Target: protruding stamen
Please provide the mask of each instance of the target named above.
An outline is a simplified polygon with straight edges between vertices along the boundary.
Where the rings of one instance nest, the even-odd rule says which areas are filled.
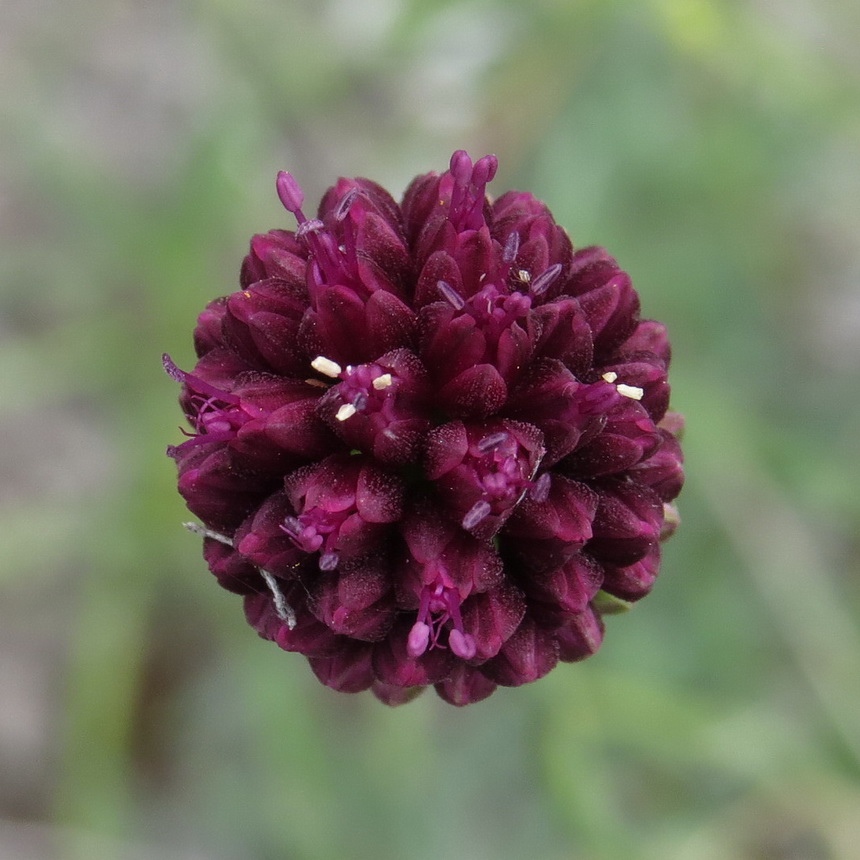
[[[485,454],[496,449],[505,442],[509,438],[509,434],[503,430],[483,437],[476,446],[480,453]]]
[[[461,310],[465,306],[465,302],[462,296],[455,290],[451,284],[443,280],[437,281],[437,288],[446,300],[457,310]]]
[[[348,403],[340,406],[335,416],[337,420],[343,422],[355,415],[358,410],[352,403]]]
[[[266,583],[272,595],[276,614],[287,626],[291,630],[296,627],[297,621],[294,610],[289,605],[280,589],[274,576],[260,567],[259,571]]]
[[[510,264],[515,260],[519,249],[520,239],[519,232],[513,231],[508,237],[506,241],[502,256],[503,262]]]
[[[331,378],[338,378],[342,372],[342,368],[335,362],[323,356],[317,356],[311,363],[313,369],[322,374]]]
[[[640,387],[620,383],[616,385],[619,394],[637,401],[642,399],[644,395],[644,389]]]
[[[288,172],[284,171],[280,171],[277,176],[276,185],[278,195],[285,209],[293,214],[300,215],[304,197],[303,191],[292,175]]]
[[[492,509],[490,504],[485,500],[480,500],[474,504],[464,517],[462,521],[462,527],[467,530],[473,529],[489,515]]]
[[[190,402],[191,412],[189,416],[195,432],[180,431],[185,435],[192,437],[179,446],[171,446],[166,453],[173,458],[182,451],[199,444],[229,441],[234,438],[237,431],[250,417],[250,413],[243,410],[239,396],[229,392],[222,391],[199,377],[181,370],[172,361],[166,353],[163,357],[163,364],[166,371],[174,380],[184,385]]]
[[[556,263],[548,268],[531,283],[531,292],[535,295],[542,295],[552,285],[559,276],[563,268],[562,263]]]
[[[340,510],[333,511],[324,507],[312,506],[307,508],[298,516],[286,515],[279,528],[293,541],[297,548],[306,553],[310,554],[319,552],[318,566],[321,570],[328,571],[335,570],[339,563],[338,544],[341,526],[356,512],[355,506],[348,506]]]
[[[463,659],[471,659],[476,652],[476,645],[473,637],[464,631],[460,608],[460,597],[455,588],[446,585],[438,578],[435,583],[424,586],[420,597],[420,603],[415,624],[411,628],[407,641],[407,652],[410,657],[417,658],[430,648],[443,647],[439,641],[443,631],[450,621],[451,626],[448,632],[448,643],[453,653]]]
[[[485,187],[495,175],[498,164],[497,158],[492,155],[484,156],[473,165],[467,153],[460,149],[452,156],[450,164],[450,175],[453,182],[450,199],[449,220],[458,232],[480,229],[484,224]]]
[[[373,380],[372,385],[375,390],[383,390],[389,388],[393,383],[393,378],[390,373],[386,373]]]
[[[602,374],[601,378],[605,381],[611,384],[616,382],[618,378],[618,374],[612,371]]]

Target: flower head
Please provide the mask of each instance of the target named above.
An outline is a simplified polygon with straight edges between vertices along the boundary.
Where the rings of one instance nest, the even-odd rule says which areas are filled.
[[[679,415],[667,414],[669,345],[663,325],[639,318],[639,299],[628,276],[602,247],[575,248],[544,205],[527,193],[507,192],[492,203],[485,192],[498,167],[494,155],[473,161],[459,150],[444,173],[416,177],[399,203],[369,179],[340,179],[325,195],[314,218],[304,214],[304,193],[290,173],[278,174],[276,192],[297,227],[255,236],[241,269],[240,290],[207,305],[193,336],[199,362],[187,373],[165,357],[166,371],[183,386],[180,401],[190,425],[184,441],[168,450],[179,469],[179,490],[203,525],[190,527],[204,537],[204,557],[222,587],[244,596],[246,617],[261,636],[305,656],[321,682],[346,693],[369,689],[389,705],[408,701],[429,685],[455,706],[480,701],[501,685],[515,686],[539,679],[558,663],[581,660],[600,648],[604,615],[648,594],[659,571],[660,545],[679,522],[672,502],[683,484]]]

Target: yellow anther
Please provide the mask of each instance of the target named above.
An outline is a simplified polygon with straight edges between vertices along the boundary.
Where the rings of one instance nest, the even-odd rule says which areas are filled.
[[[374,389],[379,390],[383,390],[389,387],[393,384],[393,379],[391,373],[386,373],[373,380],[372,384]]]
[[[322,356],[317,356],[311,363],[312,368],[326,376],[333,378],[337,378],[341,374],[342,370],[340,366],[335,362]]]

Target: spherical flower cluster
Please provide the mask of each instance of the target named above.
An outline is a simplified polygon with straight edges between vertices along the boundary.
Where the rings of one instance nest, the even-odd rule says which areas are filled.
[[[431,684],[445,701],[460,706],[487,698],[499,685],[514,686],[537,680],[560,662],[578,661],[596,652],[603,637],[602,615],[625,607],[650,591],[659,570],[660,544],[678,522],[671,504],[683,482],[678,415],[667,414],[669,345],[663,325],[639,318],[639,300],[628,276],[602,247],[574,248],[545,205],[527,193],[509,192],[491,202],[485,191],[498,166],[492,155],[475,162],[458,150],[445,173],[417,176],[399,205],[382,187],[364,178],[342,179],[325,193],[315,218],[304,215],[302,191],[290,173],[278,174],[277,193],[299,226],[255,236],[241,270],[241,290],[209,304],[199,317],[194,339],[199,362],[187,373],[165,356],[165,368],[182,385],[181,404],[191,427],[186,440],[168,451],[178,464],[180,493],[202,524],[189,526],[204,537],[204,557],[222,587],[244,596],[246,618],[261,636],[305,656],[320,682],[345,693],[370,689],[386,704],[404,703]]]

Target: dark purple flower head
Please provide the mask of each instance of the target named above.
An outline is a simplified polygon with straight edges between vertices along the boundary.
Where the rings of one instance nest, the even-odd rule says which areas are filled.
[[[405,703],[431,684],[445,701],[460,706],[486,698],[500,685],[515,686],[539,679],[558,663],[581,660],[600,648],[604,616],[648,594],[659,571],[660,544],[679,524],[673,502],[683,483],[679,416],[668,413],[670,345],[663,325],[639,318],[639,299],[628,276],[602,247],[575,249],[544,204],[526,193],[508,192],[492,203],[485,190],[498,168],[494,155],[473,161],[459,150],[444,173],[416,177],[399,205],[383,188],[366,179],[340,179],[324,196],[317,213],[305,213],[304,193],[290,173],[279,173],[276,192],[298,227],[255,236],[241,269],[240,291],[210,303],[200,315],[194,337],[198,363],[187,373],[165,357],[165,369],[182,385],[181,404],[191,427],[169,452],[179,467],[179,490],[203,525],[188,525],[204,537],[204,557],[222,587],[244,596],[247,619],[262,637],[304,655],[323,684],[348,693],[368,689],[387,704]]]

